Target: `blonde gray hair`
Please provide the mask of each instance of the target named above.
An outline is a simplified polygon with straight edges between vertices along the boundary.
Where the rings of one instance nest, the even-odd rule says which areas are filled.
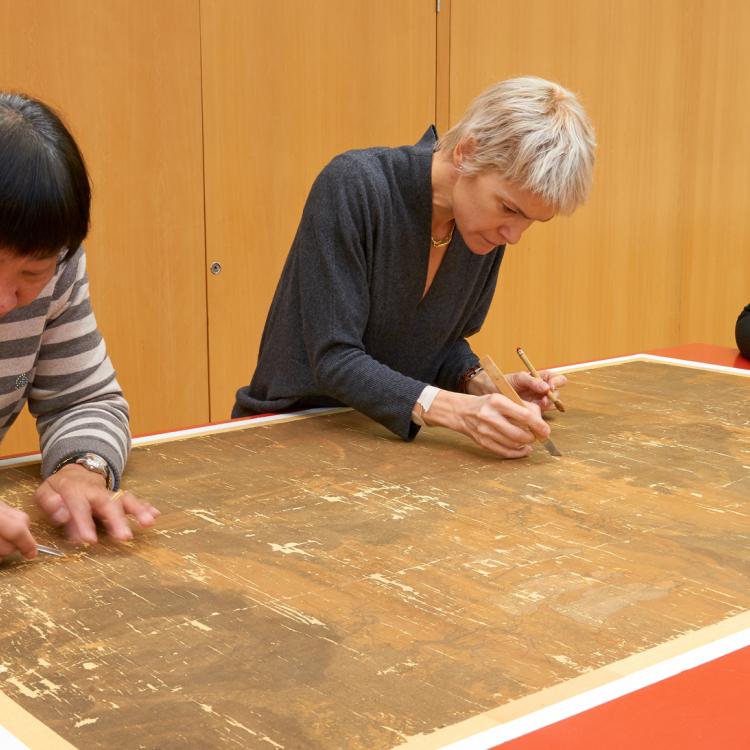
[[[542,197],[555,208],[556,213],[570,214],[587,199],[591,185],[596,143],[593,129],[582,106],[574,94],[558,84],[536,77],[521,77],[497,83],[480,94],[470,105],[459,122],[446,132],[436,145],[436,150],[452,152],[460,142],[472,139],[474,147],[463,157],[460,168],[463,173],[470,174],[492,169],[499,171],[504,178]]]

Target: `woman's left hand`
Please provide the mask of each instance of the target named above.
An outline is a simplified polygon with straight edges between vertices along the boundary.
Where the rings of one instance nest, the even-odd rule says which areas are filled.
[[[550,390],[557,391],[566,385],[567,379],[564,375],[556,374],[548,370],[539,371],[542,380],[532,377],[529,373],[524,371],[511,374],[507,376],[512,386],[523,400],[537,404],[543,412],[555,407],[553,402],[547,395]]]
[[[77,464],[68,464],[45,480],[36,490],[35,500],[54,525],[63,526],[67,538],[72,542],[96,543],[98,539],[95,521],[101,522],[110,537],[118,542],[132,539],[133,535],[127,517],[132,517],[141,528],[151,527],[160,513],[155,507],[141,500],[129,492],[113,492],[106,489],[104,478]]]

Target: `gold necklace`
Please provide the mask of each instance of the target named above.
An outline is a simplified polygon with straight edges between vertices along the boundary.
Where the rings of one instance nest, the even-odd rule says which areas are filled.
[[[452,225],[449,233],[446,237],[441,240],[437,240],[431,236],[431,244],[433,248],[439,248],[443,247],[447,245],[451,242],[453,235],[455,227],[455,220]]]

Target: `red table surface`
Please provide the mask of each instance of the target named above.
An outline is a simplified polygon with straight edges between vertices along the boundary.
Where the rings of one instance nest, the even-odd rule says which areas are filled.
[[[721,346],[695,343],[672,347],[650,350],[646,353],[651,354],[701,362],[745,369],[750,369],[750,361],[744,358],[737,349]]]
[[[750,714],[747,703],[747,687],[750,683],[750,648],[745,648],[670,678],[498,746],[503,750],[747,750],[750,746]]]

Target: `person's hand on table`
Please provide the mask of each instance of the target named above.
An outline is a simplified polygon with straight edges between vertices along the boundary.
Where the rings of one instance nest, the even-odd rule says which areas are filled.
[[[0,500],[0,559],[17,551],[27,559],[31,559],[37,556],[37,546],[29,528],[29,519],[28,514],[10,507]]]
[[[468,436],[482,447],[504,458],[520,458],[530,455],[535,438],[547,439],[551,428],[543,421],[538,404],[528,403],[526,408],[497,393],[481,395],[462,394],[440,390],[429,409],[422,417],[426,425],[448,427]]]
[[[155,507],[126,491],[113,492],[107,489],[103,477],[77,464],[68,464],[45,480],[37,489],[34,496],[38,505],[54,525],[63,527],[67,538],[74,542],[94,543],[98,541],[95,520],[101,522],[110,537],[118,541],[130,540],[133,536],[127,516],[132,516],[141,528],[152,527],[159,512]]]

